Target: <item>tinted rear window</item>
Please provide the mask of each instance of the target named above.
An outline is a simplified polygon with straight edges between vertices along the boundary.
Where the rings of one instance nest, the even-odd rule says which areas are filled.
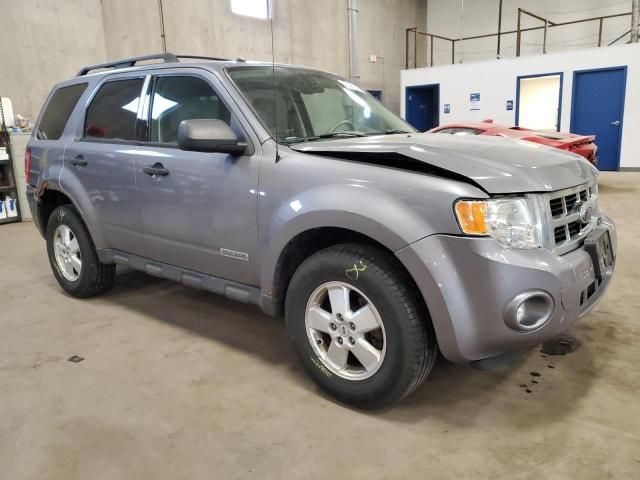
[[[101,86],[88,108],[85,120],[84,137],[103,139],[124,140],[136,140],[135,128],[140,94],[144,79],[128,79],[107,82]]]
[[[55,140],[60,138],[71,114],[78,100],[87,87],[87,83],[82,83],[60,88],[55,91],[43,114],[37,129],[37,138],[43,140]]]

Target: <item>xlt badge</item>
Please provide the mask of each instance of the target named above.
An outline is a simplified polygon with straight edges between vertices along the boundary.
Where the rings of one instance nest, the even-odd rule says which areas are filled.
[[[219,250],[221,255],[239,260],[245,261],[249,261],[249,255],[246,253],[223,248],[219,248],[221,249]]]

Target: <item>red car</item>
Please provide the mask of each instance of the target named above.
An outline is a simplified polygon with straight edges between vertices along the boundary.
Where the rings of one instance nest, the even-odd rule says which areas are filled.
[[[490,118],[479,123],[451,124],[440,126],[428,131],[427,133],[443,133],[457,135],[482,135],[501,136],[520,139],[553,147],[579,154],[586,158],[592,165],[597,165],[597,148],[594,135],[580,135],[568,133],[556,132],[538,131],[516,126],[510,126],[495,124]]]

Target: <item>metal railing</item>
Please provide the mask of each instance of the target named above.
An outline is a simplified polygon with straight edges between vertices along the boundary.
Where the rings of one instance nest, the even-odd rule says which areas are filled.
[[[497,57],[500,58],[501,50],[501,36],[516,34],[516,57],[520,57],[522,40],[522,34],[526,32],[544,30],[542,49],[542,53],[547,54],[547,35],[549,29],[571,25],[592,22],[598,22],[598,36],[597,47],[602,47],[604,21],[608,19],[631,16],[633,12],[628,12],[563,22],[554,22],[546,18],[518,7],[517,22],[516,30],[501,31],[502,11],[500,10],[498,25],[498,32],[494,33],[457,38],[452,38],[427,32],[419,31],[417,27],[406,28],[405,39],[405,68],[409,69],[410,59],[410,40],[413,35],[413,68],[417,68],[418,58],[418,40],[419,36],[426,38],[427,46],[426,65],[434,66],[434,44],[436,39],[450,43],[451,53],[451,64],[455,63],[456,42],[497,37]],[[522,28],[522,19],[523,14],[543,22],[544,25]],[[606,45],[613,45],[631,33],[630,29]]]

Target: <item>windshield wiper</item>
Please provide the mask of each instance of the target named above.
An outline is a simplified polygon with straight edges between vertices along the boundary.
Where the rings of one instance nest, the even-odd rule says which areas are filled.
[[[328,138],[332,138],[341,136],[354,137],[363,137],[367,135],[363,132],[357,131],[340,131],[338,132],[334,132],[317,135],[317,137],[323,139]]]
[[[396,129],[393,130],[387,130],[383,132],[375,132],[367,134],[369,136],[384,135],[401,134],[405,134],[416,133],[414,132]]]
[[[356,131],[343,131],[339,132],[334,132],[322,134],[314,136],[304,137],[286,137],[283,141],[288,144],[297,143],[307,141],[311,141],[323,139],[327,139],[341,137],[364,137],[368,135],[364,133]]]

